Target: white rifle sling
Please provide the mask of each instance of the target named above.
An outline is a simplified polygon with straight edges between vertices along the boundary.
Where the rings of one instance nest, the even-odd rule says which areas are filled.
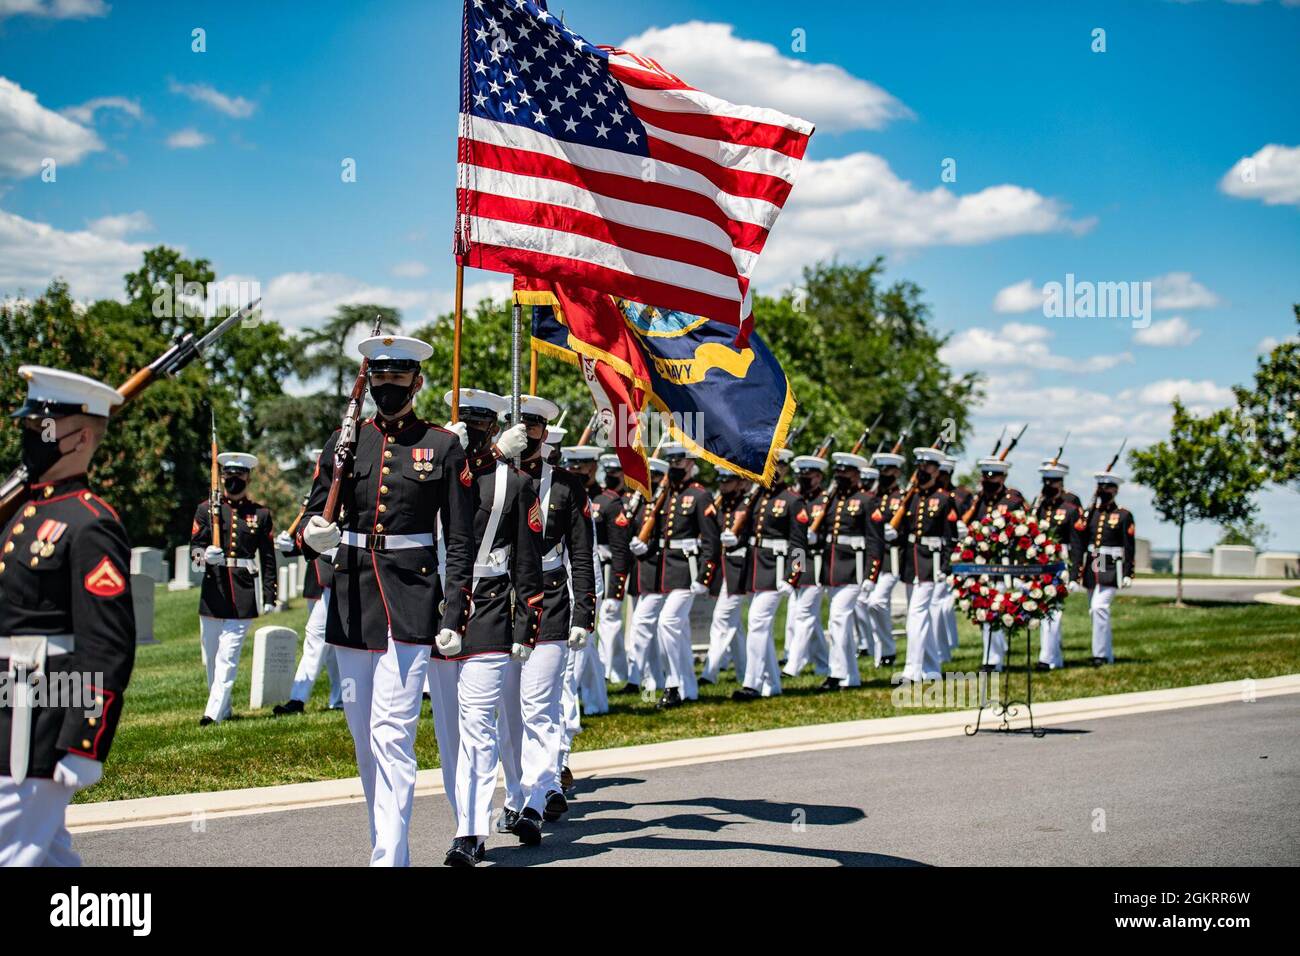
[[[506,573],[510,549],[509,546],[494,551],[492,546],[501,520],[505,502],[509,470],[508,463],[499,460],[494,471],[493,502],[483,537],[477,552],[473,578],[474,591],[482,577],[499,576]]]

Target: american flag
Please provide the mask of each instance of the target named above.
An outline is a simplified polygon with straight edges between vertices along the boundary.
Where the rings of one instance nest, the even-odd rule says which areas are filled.
[[[591,44],[531,0],[466,0],[464,12],[455,251],[461,265],[573,283],[653,306],[703,315],[743,329],[751,320],[745,301],[757,259],[789,194],[813,125],[771,109],[735,105],[694,89],[655,62],[625,51]]]

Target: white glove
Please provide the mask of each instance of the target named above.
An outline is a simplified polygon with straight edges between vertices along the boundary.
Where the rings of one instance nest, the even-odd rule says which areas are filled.
[[[887,542],[892,542],[898,539],[899,535],[897,530],[891,525],[887,524],[884,526],[883,533],[884,537]]]
[[[447,430],[452,432],[457,435],[462,449],[467,449],[468,444],[467,425],[462,421],[456,422],[449,422],[444,426]]]
[[[69,753],[56,764],[53,773],[53,781],[75,791],[92,786],[101,779],[103,771],[103,763],[84,756]]]
[[[612,561],[612,551],[609,545],[597,545],[597,555],[599,560],[607,563]]]
[[[1076,580],[1071,579],[1067,585],[1067,593],[1074,593],[1081,590],[1081,584]]]
[[[1131,577],[1124,577],[1121,582],[1121,588],[1128,588],[1132,586],[1133,580]]]
[[[317,515],[311,517],[302,535],[304,543],[314,551],[318,553],[323,553],[337,546],[341,538],[341,532],[336,523],[326,521],[322,516]]]
[[[707,594],[709,590],[708,586],[698,581],[693,581],[690,589],[693,594],[698,596]]]
[[[520,423],[508,428],[501,434],[496,442],[496,446],[502,458],[514,458],[522,452],[527,444],[526,426]]]
[[[964,539],[967,534],[969,529],[965,522],[959,520],[956,525],[957,536]]]
[[[611,598],[602,601],[600,611],[602,619],[609,618],[616,618],[620,615],[622,602]]]
[[[738,537],[729,529],[722,531],[720,538],[721,545],[725,548],[730,549],[736,547],[739,543]]]
[[[585,629],[578,627],[571,627],[569,632],[568,643],[568,647],[572,650],[576,650],[585,646],[587,639],[588,633]]]
[[[869,601],[870,597],[874,590],[875,582],[868,580],[864,580],[861,584],[859,590],[859,594],[857,598],[857,602],[866,605]]]
[[[267,603],[262,605],[262,614],[270,614],[276,612],[276,605],[272,603]]]
[[[795,588],[788,581],[782,580],[778,585],[777,592],[782,595],[787,596],[793,595]]]
[[[513,643],[511,651],[511,658],[523,663],[530,657],[533,649],[529,646],[517,643]]]
[[[277,536],[275,540],[275,546],[283,553],[287,555],[293,550],[294,546],[293,538],[289,535],[287,531],[282,531]]]
[[[639,538],[635,537],[629,541],[629,549],[631,553],[639,557],[644,556],[649,550],[646,542],[642,541]]]
[[[223,566],[225,563],[225,555],[223,549],[215,545],[208,545],[204,551],[204,560],[207,565],[212,566]]]
[[[458,655],[462,649],[462,640],[460,635],[452,629],[442,628],[435,637],[435,644],[439,652],[444,656],[451,657]]]

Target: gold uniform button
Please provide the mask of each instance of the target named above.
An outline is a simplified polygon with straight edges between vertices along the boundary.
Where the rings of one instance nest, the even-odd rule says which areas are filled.
[[[36,514],[36,510],[35,506],[28,506],[23,513],[25,517],[31,517]]]
[[[88,739],[83,739],[82,743],[83,749],[89,750],[92,745],[91,741]]]
[[[384,528],[383,524],[376,524],[373,529],[377,532],[383,532]]]
[[[385,450],[384,455],[385,459],[392,459],[392,450]]]
[[[0,573],[4,572],[5,567],[5,563],[2,561],[0,561]]]
[[[383,475],[388,475],[390,472],[390,468],[387,466],[383,466],[382,471]]]
[[[378,507],[378,511],[382,513],[386,511],[386,507],[385,505],[381,503]]]
[[[89,725],[93,727],[97,725],[97,719],[92,717],[93,718],[88,718]]]
[[[12,533],[14,535],[19,535],[24,533],[25,527],[22,523],[19,523],[14,526]]]
[[[14,546],[13,542],[7,542],[4,548],[4,553],[10,553],[14,550]]]
[[[380,490],[381,494],[386,494],[390,491],[387,485],[381,485]]]
[[[30,561],[30,566],[34,568],[38,566],[39,561],[39,557],[33,557]]]

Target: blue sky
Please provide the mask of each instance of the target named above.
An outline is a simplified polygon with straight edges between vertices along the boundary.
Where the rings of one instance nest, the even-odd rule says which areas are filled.
[[[1012,475],[1032,489],[1036,459],[1073,427],[1069,458],[1081,476],[1102,465],[1126,432],[1139,444],[1161,436],[1173,393],[1204,409],[1227,402],[1227,386],[1249,378],[1261,342],[1294,334],[1290,303],[1300,300],[1300,62],[1300,5],[1154,1],[1078,4],[660,2],[652,4],[564,3],[567,23],[589,39],[653,55],[689,82],[726,98],[784,109],[818,123],[804,169],[755,279],[760,291],[789,285],[809,256],[834,254],[850,260],[886,253],[892,275],[921,284],[939,327],[955,336],[946,356],[957,366],[982,369],[993,379],[973,447],[981,450],[1005,423],[1033,422]],[[452,2],[102,3],[97,0],[0,0],[0,294],[37,291],[57,272],[83,297],[118,294],[121,275],[148,245],[163,242],[212,259],[221,275],[260,280],[274,316],[298,329],[324,317],[340,302],[374,299],[398,304],[414,322],[450,304],[459,5]],[[1140,337],[1127,319],[1047,319],[1033,293],[1068,274],[1098,282],[1155,280],[1158,297],[1152,328]],[[1274,548],[1300,548],[1300,505],[1292,492],[1270,491],[1262,498]],[[1156,528],[1140,488],[1124,492],[1156,546],[1173,543],[1169,529]],[[470,273],[471,295],[505,288],[500,276]],[[39,164],[48,155],[58,160],[56,181],[42,181]],[[356,183],[341,182],[343,159],[356,160]],[[206,53],[190,50],[194,28],[206,30]],[[1239,161],[1254,161],[1255,182],[1241,182]],[[1215,530],[1193,533],[1194,545],[1212,544]],[[941,180],[945,160],[955,160],[956,181]],[[1105,52],[1092,51],[1096,28],[1105,29]]]

